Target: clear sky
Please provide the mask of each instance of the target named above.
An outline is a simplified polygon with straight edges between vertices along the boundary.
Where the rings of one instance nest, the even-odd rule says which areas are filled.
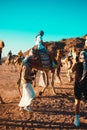
[[[5,47],[3,50],[3,56],[6,56],[9,50],[13,50],[11,51],[15,54],[17,54],[18,51],[22,50],[23,52],[29,49],[35,45],[34,41],[36,36],[40,30],[44,30],[45,34],[43,38],[44,38],[44,41],[57,41],[62,39],[63,38],[69,38],[73,37],[84,36],[86,33],[87,35],[87,0],[0,0],[0,40],[3,40],[5,43]]]

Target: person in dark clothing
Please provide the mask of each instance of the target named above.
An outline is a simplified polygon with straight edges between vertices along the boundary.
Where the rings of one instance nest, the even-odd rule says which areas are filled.
[[[83,65],[83,74],[81,79],[80,82],[84,82],[83,81],[85,78],[87,74],[87,47],[85,46],[84,45],[84,50],[80,52],[80,58],[82,59]]]
[[[79,121],[80,113],[79,108],[81,99],[83,94],[84,97],[86,101],[87,99],[87,86],[86,88],[87,84],[87,82],[85,79],[83,84],[80,84],[80,81],[82,77],[83,73],[83,63],[80,58],[79,60],[79,57],[76,57],[76,62],[72,69],[72,72],[75,72],[75,78],[74,89],[75,103],[75,116],[74,125],[78,127],[79,125],[80,127],[80,119]]]

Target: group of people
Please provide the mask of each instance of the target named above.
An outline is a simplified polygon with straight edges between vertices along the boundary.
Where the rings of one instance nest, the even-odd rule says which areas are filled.
[[[84,46],[84,50],[79,53],[81,54],[77,55],[76,59],[76,63],[74,64],[72,68],[72,72],[75,72],[75,79],[74,88],[75,104],[75,116],[74,125],[78,127],[79,125],[80,127],[80,107],[79,109],[81,99],[84,94],[84,97],[87,101],[87,38],[86,36],[86,41]],[[20,101],[18,105],[19,105],[20,109],[23,110],[32,111],[31,106],[30,108],[31,102],[35,97],[35,93],[34,90],[32,86],[32,81],[34,80],[36,73],[32,68],[29,58],[31,57],[25,57],[25,59],[23,61],[20,75],[20,79],[23,89],[22,96]],[[35,43],[38,47],[39,52],[42,52],[47,53],[48,51],[45,47],[43,40],[44,31],[41,30],[38,35],[37,35],[35,39]],[[52,59],[52,66],[55,67],[56,65],[54,61]],[[72,55],[71,52],[70,55]]]
[[[87,46],[85,43],[84,48],[84,50],[80,52],[80,53],[76,58],[76,62],[73,66],[72,68],[72,72],[75,72],[75,79],[74,88],[75,104],[75,116],[74,125],[78,127],[79,125],[80,127],[80,107],[79,109],[81,99],[84,94],[84,97],[87,101]],[[24,109],[28,111],[31,111],[30,105],[32,100],[33,99],[35,98],[35,94],[34,90],[32,86],[32,82],[33,78],[32,79],[31,73],[33,73],[34,76],[36,74],[32,72],[30,71],[33,69],[29,69],[32,67],[30,63],[28,62],[28,58],[30,57],[28,57],[24,59],[22,70],[21,79],[23,86],[23,94],[20,102],[19,105],[21,109]],[[44,47],[44,43],[43,42],[42,37],[44,34],[43,30],[42,32],[41,30],[38,35],[36,37],[36,45],[38,45],[39,52],[40,51],[45,51],[43,52],[47,53],[47,49]]]
[[[25,59],[23,61],[22,68],[20,76],[21,75],[20,79],[21,77],[21,81],[23,88],[23,92],[22,97],[19,104],[20,109],[24,110],[31,111],[30,105],[32,100],[33,99],[35,98],[35,94],[34,90],[32,86],[32,80],[35,78],[33,77],[36,73],[34,72],[36,71],[32,72],[32,67],[30,62],[29,64],[29,57],[25,57]],[[44,31],[41,30],[35,38],[35,46],[36,44],[39,52],[39,53],[43,53],[41,52],[46,53],[48,52],[48,51],[45,46],[43,40]],[[54,61],[52,60],[51,64],[52,62],[52,67],[56,67],[56,65]]]
[[[84,50],[83,50],[79,53],[80,54],[76,56],[76,62],[72,68],[72,72],[75,72],[75,78],[74,89],[75,103],[75,116],[74,125],[78,127],[80,126],[80,102],[82,98],[83,95],[86,101],[87,99],[87,44],[85,41]]]

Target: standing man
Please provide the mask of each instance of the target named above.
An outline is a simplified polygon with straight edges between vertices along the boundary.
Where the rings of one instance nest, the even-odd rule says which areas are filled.
[[[3,49],[5,45],[3,41],[0,40],[0,66],[2,63],[1,64],[2,53],[2,49]]]
[[[34,90],[32,86],[32,80],[34,80],[34,75],[36,74],[35,71],[32,71],[32,67],[29,61],[29,57],[28,57],[24,59],[21,71],[20,75],[20,79],[22,86],[22,97],[20,101],[18,106],[19,106],[21,111],[22,110],[32,111],[30,107],[31,101],[35,98],[35,94]]]
[[[76,58],[76,63],[74,65],[72,69],[72,72],[75,72],[75,76],[74,89],[75,105],[75,116],[74,125],[78,127],[80,126],[80,118],[79,120],[80,116],[80,112],[79,110],[80,102],[82,97],[82,93],[83,91],[81,89],[79,82],[81,79],[83,72],[83,63],[81,62],[79,62],[79,57]]]
[[[81,83],[82,82],[87,74],[87,46],[84,46],[84,50],[80,52],[80,58],[83,62],[83,74],[81,79]]]
[[[72,70],[72,72],[75,72],[75,77],[74,90],[75,104],[75,116],[74,125],[77,127],[81,126],[80,125],[80,102],[82,98],[83,95],[84,97],[84,99],[87,100],[87,78],[86,80],[87,76],[86,77],[82,83],[80,81],[83,74],[83,61],[80,57],[80,60],[79,57],[76,57],[76,62],[73,67]]]

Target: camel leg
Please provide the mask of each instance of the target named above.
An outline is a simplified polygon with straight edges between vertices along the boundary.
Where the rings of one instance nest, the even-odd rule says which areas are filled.
[[[62,82],[60,76],[60,68],[57,68],[57,76],[59,80],[61,85],[62,85]]]
[[[69,81],[70,83],[73,79],[71,75],[71,69],[67,71],[68,82]]]
[[[52,73],[52,89],[54,94],[57,95],[57,94],[54,87],[54,73]]]
[[[39,93],[40,96],[44,93],[46,89],[49,85],[49,76],[47,72],[45,77],[45,74],[43,74],[43,78],[45,82],[46,86],[47,87],[43,87],[45,88],[40,92]],[[47,85],[46,82],[46,77],[47,79]]]

